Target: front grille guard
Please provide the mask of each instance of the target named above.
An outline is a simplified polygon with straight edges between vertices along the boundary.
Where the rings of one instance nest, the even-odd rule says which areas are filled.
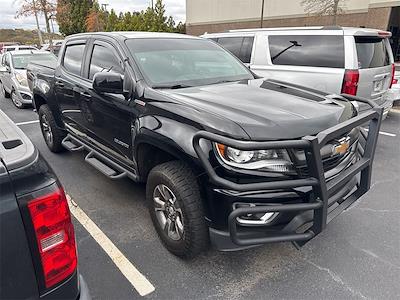
[[[311,186],[313,191],[309,202],[305,203],[248,207],[243,207],[235,209],[231,212],[228,218],[229,229],[231,238],[234,243],[241,246],[246,246],[266,243],[291,241],[301,245],[305,243],[324,230],[328,223],[370,189],[371,177],[371,171],[384,108],[378,107],[375,103],[363,98],[342,94],[341,96],[351,101],[357,101],[369,104],[372,109],[319,133],[315,136],[306,136],[299,140],[271,141],[256,142],[252,141],[240,141],[205,131],[197,132],[193,138],[193,147],[213,184],[226,189],[238,191],[249,191],[286,189]],[[284,180],[280,181],[239,184],[218,176],[200,145],[202,139],[223,144],[242,150],[257,150],[291,148],[304,150],[309,173],[308,178]],[[247,214],[274,212],[287,212],[294,211],[300,212],[314,211],[311,227],[303,233],[285,233],[246,239],[240,238],[237,227],[237,218]],[[324,173],[320,151],[322,147],[330,141],[341,136],[352,129],[365,124],[369,125],[368,135],[361,130],[361,134],[365,141],[359,150],[361,156],[358,161],[343,171],[339,175],[327,182]],[[338,206],[328,214],[329,199],[348,183],[357,173],[361,173],[360,180],[356,190]]]

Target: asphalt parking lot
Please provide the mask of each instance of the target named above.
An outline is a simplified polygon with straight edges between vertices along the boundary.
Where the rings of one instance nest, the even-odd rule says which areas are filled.
[[[329,224],[326,230],[298,251],[289,243],[268,245],[250,250],[232,253],[223,253],[212,250],[191,261],[180,260],[163,248],[151,223],[144,200],[145,190],[144,185],[136,184],[126,179],[115,181],[110,180],[85,163],[83,153],[65,153],[56,155],[50,152],[43,141],[36,115],[31,109],[17,110],[8,99],[0,99],[0,108],[27,134],[56,172],[66,191],[79,207],[154,287],[154,291],[143,297],[149,299],[275,299],[396,299],[400,294],[400,129],[400,111],[391,111],[387,119],[383,122],[375,159],[371,191],[348,210]],[[80,271],[85,278],[94,299],[137,299],[142,298],[113,261],[76,218],[75,225],[78,244]]]

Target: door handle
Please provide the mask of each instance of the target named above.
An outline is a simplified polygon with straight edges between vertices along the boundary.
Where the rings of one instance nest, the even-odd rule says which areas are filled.
[[[55,84],[57,87],[64,87],[64,83],[61,81],[56,81]]]
[[[91,101],[91,97],[92,98],[90,94],[86,92],[81,92],[80,94],[84,100],[89,101]]]

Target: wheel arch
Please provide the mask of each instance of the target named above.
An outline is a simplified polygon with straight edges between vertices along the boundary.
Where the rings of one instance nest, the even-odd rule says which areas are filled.
[[[59,112],[58,107],[54,104],[51,103],[51,101],[48,101],[47,97],[43,94],[39,92],[35,91],[33,95],[33,102],[32,100],[33,105],[37,112],[39,112],[40,106],[44,105],[48,105],[50,109],[53,114],[55,120],[58,127],[63,128],[64,128],[64,125],[61,119],[61,115]]]
[[[170,143],[163,143],[158,139],[151,138],[147,137],[141,137],[139,141],[137,141],[135,148],[135,157],[137,164],[140,177],[145,181],[151,169],[158,165],[169,161],[176,160],[182,161],[192,167],[196,171],[197,167],[193,157],[191,157],[181,149],[178,145]]]

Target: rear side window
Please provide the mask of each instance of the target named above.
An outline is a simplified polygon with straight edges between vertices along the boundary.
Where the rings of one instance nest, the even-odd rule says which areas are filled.
[[[116,73],[123,74],[123,71],[120,65],[119,60],[113,52],[111,48],[95,44],[94,46],[90,64],[89,75],[89,79],[93,79],[95,73],[100,72],[112,72]]]
[[[320,36],[314,35],[310,36],[292,35],[286,35],[282,36],[268,36],[270,54],[273,65],[285,65],[302,66],[319,67],[340,68],[344,68],[345,59],[344,56],[344,40],[343,36]]]
[[[385,40],[381,38],[355,37],[356,46],[358,59],[358,65],[359,69],[374,68],[386,66],[390,64],[390,59],[387,47],[386,48]]]
[[[67,46],[65,52],[63,61],[63,65],[66,70],[74,74],[79,75],[80,75],[82,62],[84,53],[85,45],[86,44],[78,44],[74,45],[71,45]]]
[[[220,37],[222,38],[214,39],[214,41],[216,41],[226,49],[228,50],[236,56],[243,62],[246,63],[250,63],[251,58],[251,54],[254,40],[254,37]]]

